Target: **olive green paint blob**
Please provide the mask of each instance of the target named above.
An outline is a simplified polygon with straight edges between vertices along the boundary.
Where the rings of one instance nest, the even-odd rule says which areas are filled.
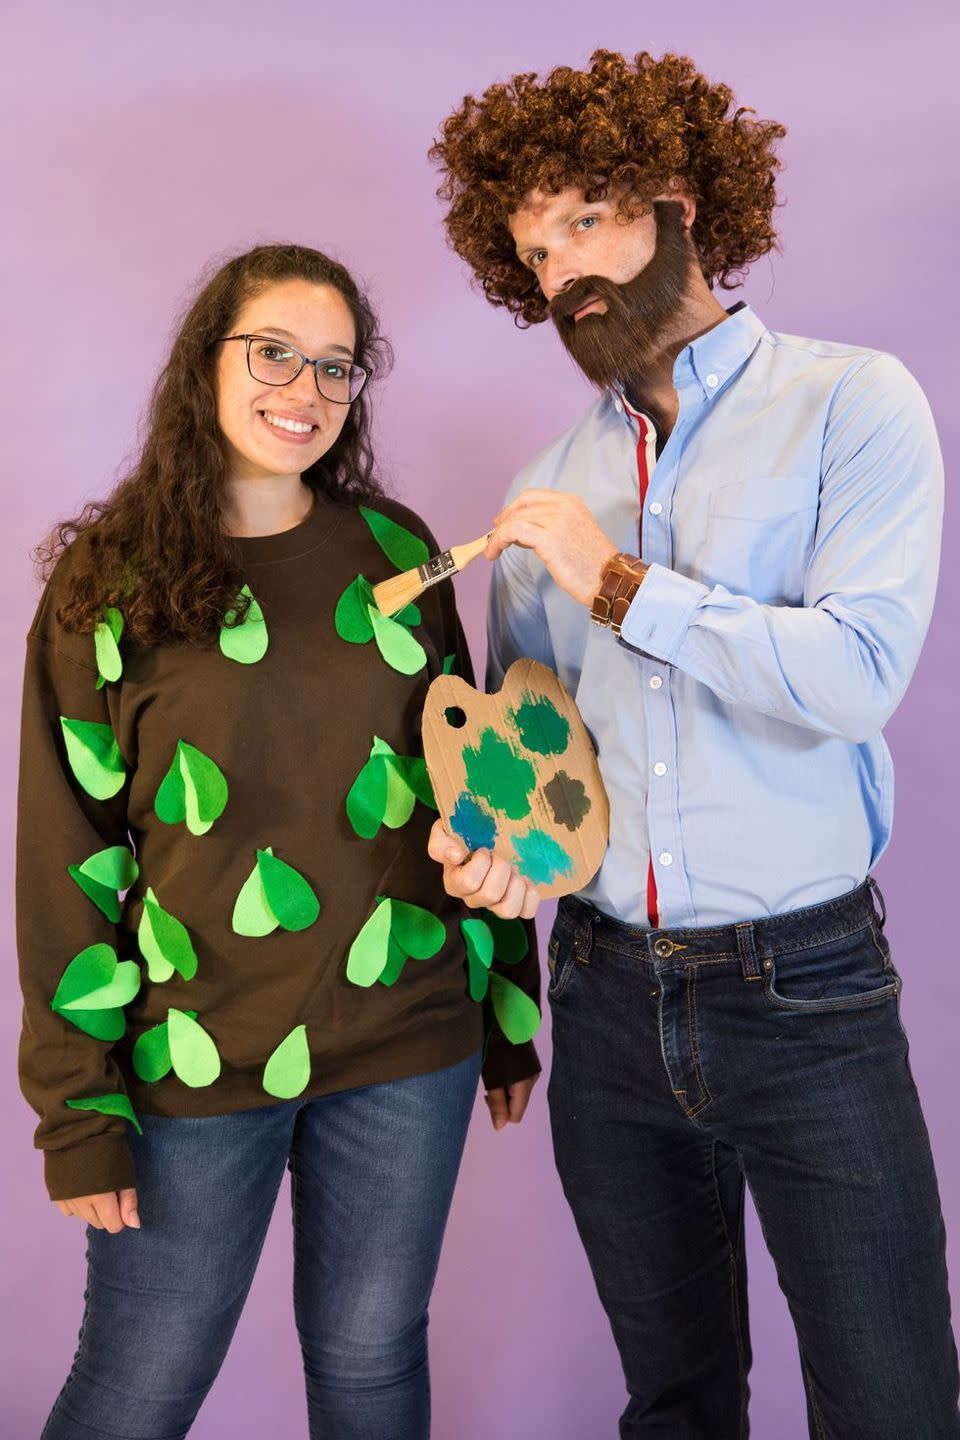
[[[492,809],[498,810],[515,820],[524,818],[530,811],[529,794],[536,786],[536,774],[532,764],[518,755],[511,744],[499,736],[491,726],[481,731],[479,747],[464,746],[462,753],[466,771],[466,787],[473,795],[487,800]]]
[[[515,837],[513,844],[516,862],[520,873],[534,884],[551,885],[558,875],[568,876],[574,868],[573,859],[564,848],[545,831],[535,828],[524,835]]]
[[[570,737],[570,725],[566,718],[559,713],[550,699],[543,695],[535,696],[528,692],[524,694],[521,706],[509,717],[518,729],[523,746],[532,752],[543,755],[558,755],[566,751]]]
[[[586,791],[583,783],[567,774],[564,770],[560,770],[550,782],[544,786],[544,796],[550,805],[555,823],[575,832],[582,823],[591,808],[592,802]]]

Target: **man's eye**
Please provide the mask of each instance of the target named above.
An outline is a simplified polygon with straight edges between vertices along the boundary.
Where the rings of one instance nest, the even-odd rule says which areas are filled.
[[[529,264],[532,269],[536,269],[541,264],[546,257],[546,252],[542,251],[536,251],[529,258]]]
[[[598,217],[594,216],[582,217],[578,222],[578,226],[583,227],[592,228],[597,222]]]

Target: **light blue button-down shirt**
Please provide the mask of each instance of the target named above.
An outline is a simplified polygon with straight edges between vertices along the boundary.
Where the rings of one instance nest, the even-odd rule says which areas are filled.
[[[674,366],[679,418],[651,472],[642,525],[642,556],[651,567],[617,639],[556,585],[533,552],[511,546],[494,566],[489,621],[488,689],[497,689],[511,661],[528,655],[554,668],[574,697],[596,744],[611,807],[609,850],[583,897],[625,923],[647,924],[646,873],[652,855],[662,927],[720,924],[773,914],[838,896],[861,882],[889,841],[894,773],[881,730],[903,695],[918,658],[934,600],[942,516],[943,470],[935,429],[923,392],[898,360],[884,353],[771,333],[746,306],[679,353]],[[508,496],[534,486],[579,494],[617,547],[637,554],[640,515],[637,464],[638,423],[616,392],[602,395],[579,423],[523,469]]]

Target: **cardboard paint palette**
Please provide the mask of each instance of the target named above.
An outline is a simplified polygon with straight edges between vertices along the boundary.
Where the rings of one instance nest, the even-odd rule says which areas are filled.
[[[534,660],[522,659],[510,666],[499,693],[484,695],[455,675],[439,675],[428,688],[423,714],[424,755],[441,817],[450,833],[458,835],[471,850],[487,848],[510,862],[546,897],[558,897],[581,889],[598,871],[608,844],[609,806],[592,743],[575,704],[553,671]]]

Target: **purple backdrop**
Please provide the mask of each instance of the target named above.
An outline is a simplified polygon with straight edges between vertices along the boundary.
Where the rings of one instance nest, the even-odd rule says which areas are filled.
[[[957,12],[951,0],[915,0],[909,21],[866,0],[792,6],[733,0],[722,6],[639,6],[635,0],[606,0],[601,24],[543,0],[488,0],[464,19],[450,3],[326,5],[170,0],[162,7],[34,2],[6,12],[2,111],[5,297],[2,393],[7,404],[0,662],[8,703],[1,716],[5,833],[11,843],[22,640],[37,599],[27,553],[50,522],[104,492],[135,440],[140,413],[178,308],[209,258],[265,240],[292,239],[330,249],[370,282],[399,360],[379,403],[380,455],[390,481],[449,544],[481,534],[518,465],[575,419],[591,398],[547,328],[521,334],[470,290],[464,270],[444,246],[426,151],[440,118],[464,95],[519,70],[584,63],[594,47],[685,51],[762,114],[786,122],[782,255],[757,265],[744,293],[774,329],[891,349],[919,376],[939,421],[948,466],[959,445],[944,313],[956,273],[948,133],[955,125]],[[552,1165],[542,1084],[523,1128],[495,1137],[478,1109],[449,1229],[432,1316],[436,1440],[591,1440],[613,1436],[623,1390],[618,1364]],[[960,987],[950,906],[958,850],[955,633],[960,597],[952,556],[960,531],[950,510],[938,613],[909,696],[887,730],[899,774],[896,837],[880,868],[896,959],[906,979],[903,1007],[939,1167],[954,1269],[960,1275],[960,1175],[951,1058]],[[6,1149],[0,1335],[0,1428],[10,1440],[33,1440],[71,1361],[81,1312],[84,1246],[79,1222],[63,1220],[45,1199],[30,1113],[16,1091],[17,991],[10,924],[2,1028]],[[305,1411],[290,1301],[289,1220],[284,1193],[232,1351],[192,1433],[201,1439],[304,1435]],[[754,1434],[794,1440],[807,1434],[789,1315],[753,1225]],[[479,661],[486,576],[480,563],[459,582],[460,604]],[[4,915],[12,916],[12,843],[2,873]]]

